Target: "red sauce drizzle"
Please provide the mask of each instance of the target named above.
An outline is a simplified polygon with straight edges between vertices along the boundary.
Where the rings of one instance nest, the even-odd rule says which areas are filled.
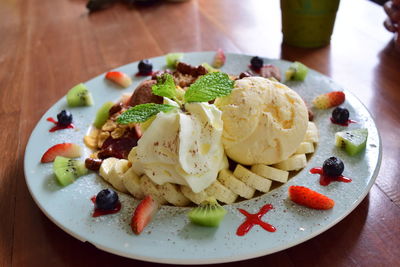
[[[47,121],[51,122],[55,124],[55,126],[50,129],[49,132],[55,132],[55,131],[64,129],[75,128],[75,126],[71,123],[65,126],[59,125],[57,121],[51,117],[50,117],[46,119],[48,120]]]
[[[102,210],[95,208],[93,213],[92,216],[93,217],[97,217],[105,215],[112,214],[119,212],[121,208],[121,204],[118,200],[118,202],[115,208],[111,210]],[[96,196],[93,196],[91,199],[91,200],[94,204],[96,200]]]
[[[152,72],[145,73],[137,72],[135,75],[135,77],[142,77],[151,76],[156,72],[150,71]]]
[[[330,184],[331,182],[335,181],[339,182],[343,182],[348,183],[352,181],[352,179],[345,177],[342,175],[335,177],[328,176],[324,174],[323,169],[324,168],[318,167],[310,169],[310,173],[315,174],[320,174],[320,185],[326,186]]]
[[[351,123],[357,123],[357,121],[352,120],[348,119],[347,122],[343,123],[339,123],[333,120],[335,119],[331,118],[330,117],[331,122],[338,125],[342,126],[346,126],[346,127]]]
[[[251,214],[246,211],[242,209],[238,209],[242,214],[246,216],[246,220],[238,227],[236,234],[239,236],[243,236],[249,232],[252,228],[255,225],[259,225],[264,229],[269,232],[275,232],[276,228],[268,223],[265,222],[261,220],[262,216],[268,212],[270,210],[274,207],[270,204],[266,204],[261,208],[259,212],[255,214]]]
[[[254,68],[250,63],[248,66],[248,68],[254,72],[254,73],[259,74],[260,74],[261,70],[260,72],[261,68],[259,69]]]

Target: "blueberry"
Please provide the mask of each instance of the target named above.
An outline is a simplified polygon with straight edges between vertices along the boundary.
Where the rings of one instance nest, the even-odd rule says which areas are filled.
[[[63,110],[58,114],[57,113],[58,124],[62,126],[67,126],[72,123],[73,118],[72,114],[69,111]]]
[[[118,194],[114,191],[111,189],[104,189],[97,194],[95,204],[96,208],[102,210],[111,210],[115,208],[118,203],[119,199]]]
[[[139,73],[144,74],[148,74],[152,72],[153,67],[152,63],[148,60],[143,60],[139,62],[138,67]]]
[[[331,157],[324,161],[323,166],[323,170],[324,174],[328,176],[335,177],[339,176],[343,173],[344,169],[344,165],[342,161],[338,158],[335,157]]]
[[[334,122],[339,123],[346,123],[348,121],[349,117],[349,111],[345,108],[340,107],[336,107],[332,112],[332,118]]]
[[[251,57],[250,64],[251,62],[251,67],[256,70],[257,70],[261,69],[264,63],[263,59],[257,56],[256,56],[252,58]]]

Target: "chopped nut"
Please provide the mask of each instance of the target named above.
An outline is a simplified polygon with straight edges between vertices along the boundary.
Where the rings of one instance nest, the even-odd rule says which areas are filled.
[[[86,146],[92,149],[97,149],[97,139],[100,132],[97,128],[93,128],[89,134],[90,135],[84,136],[84,142]]]
[[[110,120],[109,120],[102,126],[102,130],[104,131],[108,131],[110,132],[114,130],[117,126],[117,125],[114,121]]]
[[[125,128],[119,127],[118,127],[113,131],[111,133],[111,137],[114,139],[119,138],[123,136],[125,132]]]

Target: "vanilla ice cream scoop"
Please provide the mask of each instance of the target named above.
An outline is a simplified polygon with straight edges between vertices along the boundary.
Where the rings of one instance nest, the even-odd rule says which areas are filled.
[[[207,103],[190,103],[185,105],[185,112],[178,109],[167,113],[159,112],[138,142],[136,154],[135,164],[139,164],[144,173],[154,182],[161,185],[167,182],[189,186],[196,193],[206,188],[216,180],[219,171],[227,165],[227,160],[223,149],[222,138],[223,124],[221,118],[221,111],[214,106]]]
[[[222,111],[223,129],[223,137],[222,139],[226,154],[232,159],[242,164],[248,165],[259,164],[274,164],[286,159],[295,152],[297,148],[304,138],[307,129],[308,121],[308,113],[306,105],[300,96],[294,91],[283,84],[260,77],[249,77],[236,81],[231,94],[225,97],[220,98],[215,101],[215,105]]]

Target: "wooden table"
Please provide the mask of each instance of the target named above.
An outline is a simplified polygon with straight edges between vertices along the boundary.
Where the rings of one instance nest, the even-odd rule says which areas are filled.
[[[85,8],[86,0],[53,1],[49,0],[2,0],[0,4],[0,113],[1,128],[0,149],[2,153],[0,175],[0,266],[150,266],[151,264],[119,257],[99,250],[90,244],[78,241],[54,225],[37,207],[28,192],[23,173],[23,159],[25,147],[31,131],[44,112],[72,86],[118,66],[142,59],[161,55],[173,51],[200,51],[222,49],[229,51],[290,60],[298,60],[329,76],[357,95],[368,108],[375,118],[383,140],[383,158],[381,170],[375,184],[365,199],[352,213],[331,229],[307,242],[275,254],[225,266],[400,266],[400,141],[400,54],[395,52],[391,41],[392,35],[381,26],[385,16],[381,7],[364,0],[342,1],[331,45],[320,49],[302,49],[281,45],[279,1],[245,0],[193,0],[182,3],[162,3],[155,6],[129,9],[121,3],[89,16]]]

